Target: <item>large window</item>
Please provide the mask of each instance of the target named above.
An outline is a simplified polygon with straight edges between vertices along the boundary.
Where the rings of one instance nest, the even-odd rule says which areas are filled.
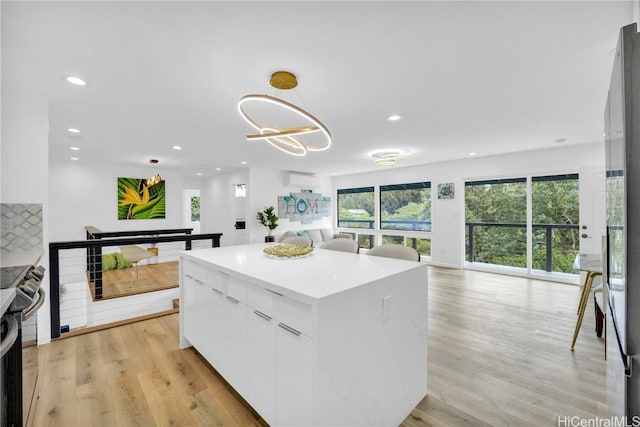
[[[465,182],[465,201],[467,261],[515,267],[526,268],[527,247],[526,222],[527,187],[525,178],[475,181]]]
[[[532,177],[532,219],[533,241],[533,269],[538,270],[571,273],[577,273],[573,266],[576,255],[579,251],[579,183],[577,174],[568,174],[564,175]]]
[[[431,187],[430,182],[420,182],[418,183],[390,185],[385,185],[380,187],[380,228],[390,230],[431,231]]]
[[[374,187],[365,187],[361,188],[341,189],[337,190],[338,227],[353,228],[362,228],[373,229],[375,225]]]

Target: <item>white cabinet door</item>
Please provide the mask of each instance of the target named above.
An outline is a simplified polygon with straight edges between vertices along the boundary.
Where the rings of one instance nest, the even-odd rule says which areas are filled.
[[[277,417],[279,426],[305,426],[312,425],[313,420],[312,407],[312,340],[292,327],[279,321],[276,331],[277,361]]]
[[[218,321],[215,327],[219,330],[220,334],[215,343],[216,349],[216,358],[212,362],[213,367],[233,386],[235,390],[243,396],[247,396],[248,386],[247,361],[247,306],[230,295],[224,295],[224,301],[223,308],[220,312],[220,316],[217,316]]]
[[[210,310],[213,303],[211,293],[209,289],[202,280],[186,272],[183,278],[184,288],[183,314],[184,324],[184,335],[197,349],[201,350],[200,348],[205,341],[202,332],[203,325],[208,324]]]
[[[248,361],[249,393],[246,400],[264,419],[269,425],[277,425],[276,412],[276,321],[268,314],[252,308],[248,308]]]
[[[203,287],[206,291],[206,296],[202,297],[206,305],[204,309],[205,313],[197,326],[199,331],[197,335],[198,339],[194,342],[192,338],[188,338],[200,353],[216,368],[222,357],[224,347],[221,346],[219,341],[223,335],[226,321],[224,312],[227,308],[227,304],[225,298],[224,293],[209,283]]]

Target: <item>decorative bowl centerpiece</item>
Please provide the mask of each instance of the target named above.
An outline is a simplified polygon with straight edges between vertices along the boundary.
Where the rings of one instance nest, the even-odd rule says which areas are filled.
[[[277,244],[279,245],[270,246],[262,250],[267,256],[280,259],[291,258],[299,258],[304,257],[310,255],[313,251],[313,247],[301,245],[283,244]]]

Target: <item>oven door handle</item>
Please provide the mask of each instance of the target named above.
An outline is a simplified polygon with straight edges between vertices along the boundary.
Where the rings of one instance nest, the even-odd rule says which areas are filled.
[[[35,304],[31,306],[28,310],[23,311],[22,316],[22,320],[25,321],[32,317],[35,312],[39,310],[40,307],[44,304],[45,300],[45,293],[44,289],[40,288],[38,290],[38,299]]]
[[[13,315],[8,315],[6,319],[8,326],[8,330],[4,340],[3,339],[0,345],[0,358],[5,356],[5,355],[13,345],[16,341],[18,337],[19,327],[17,321]]]

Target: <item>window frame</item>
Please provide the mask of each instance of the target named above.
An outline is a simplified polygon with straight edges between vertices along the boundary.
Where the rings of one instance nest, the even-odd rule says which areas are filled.
[[[368,186],[364,187],[359,187],[342,189],[338,189],[336,195],[336,220],[337,228],[347,228],[354,229],[371,230],[375,230],[377,219],[375,203],[375,186]],[[371,193],[372,200],[374,206],[373,219],[370,223],[370,227],[345,227],[340,225],[341,218],[340,217],[340,195],[349,194],[357,194],[359,193]]]
[[[395,184],[379,185],[378,198],[378,216],[377,229],[381,231],[412,232],[432,232],[433,227],[432,220],[432,191],[431,180],[411,183]],[[418,190],[421,189],[428,189],[430,202],[429,209],[429,230],[417,230],[413,229],[409,230],[405,229],[389,228],[383,228],[383,219],[382,215],[383,211],[383,192],[386,191],[411,190]]]

